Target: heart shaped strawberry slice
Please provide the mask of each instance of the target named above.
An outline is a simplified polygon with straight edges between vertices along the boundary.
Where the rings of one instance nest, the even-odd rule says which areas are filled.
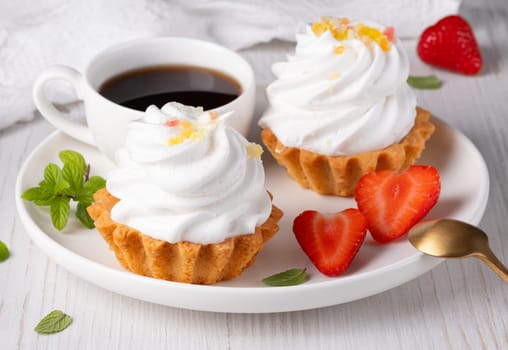
[[[462,17],[455,15],[444,17],[434,25],[426,29],[422,34],[419,40],[417,50],[418,54],[423,61],[429,64],[461,73],[471,75],[479,73],[482,67],[482,58],[473,32],[469,24]]]
[[[344,272],[351,263],[361,246],[366,236],[367,222],[364,215],[358,209],[347,209],[335,214],[322,214],[316,211],[305,211],[295,218],[293,226],[293,230],[296,238],[301,247],[319,271],[328,276],[337,276]]]
[[[400,173],[389,171],[380,171],[367,174],[360,179],[355,190],[355,199],[360,210],[366,216],[370,233],[375,240],[382,243],[391,241],[401,236],[425,216],[437,202],[440,191],[440,177],[437,169],[431,166],[413,165],[404,172]]]

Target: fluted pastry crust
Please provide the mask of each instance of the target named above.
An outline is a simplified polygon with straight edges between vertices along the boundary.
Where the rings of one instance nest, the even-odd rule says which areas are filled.
[[[222,242],[204,245],[185,241],[176,243],[171,243],[153,238],[143,234],[137,230],[122,224],[114,222],[110,217],[111,208],[119,201],[105,189],[101,189],[94,194],[95,202],[86,209],[94,221],[97,229],[114,252],[120,264],[128,270],[141,275],[162,279],[187,283],[204,284],[212,284],[222,280],[227,280],[238,276],[242,271],[253,263],[257,254],[268,240],[273,237],[278,230],[278,222],[282,215],[282,211],[273,205],[270,217],[251,234],[244,234],[229,238]]]
[[[352,196],[359,179],[364,175],[373,171],[382,170],[402,171],[415,162],[425,147],[426,142],[434,132],[435,127],[430,121],[430,113],[418,106],[414,126],[406,136],[398,143],[379,150],[361,153],[349,156],[328,156],[298,148],[286,147],[280,142],[270,129],[264,128],[261,134],[262,141],[279,164],[286,168],[288,175],[294,179],[302,186],[313,190],[321,194],[328,194],[340,196]]]

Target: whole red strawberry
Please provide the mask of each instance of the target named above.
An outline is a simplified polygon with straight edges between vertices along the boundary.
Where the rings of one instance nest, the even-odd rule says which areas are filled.
[[[482,58],[473,31],[467,22],[461,16],[453,15],[444,18],[425,30],[420,37],[417,49],[418,54],[423,61],[429,64],[465,74],[472,75],[479,73],[482,67]]]
[[[384,243],[400,237],[425,216],[436,203],[440,192],[440,177],[437,169],[431,166],[413,165],[403,172],[399,173],[392,171],[377,171],[363,176],[359,181],[355,190],[355,199],[360,210],[366,216],[370,233],[376,241]]]
[[[361,246],[366,236],[367,222],[364,215],[358,209],[347,209],[338,213],[325,215],[315,211],[304,211],[294,220],[293,229],[296,238],[301,247],[319,271],[328,276],[337,276],[344,272],[351,263]]]

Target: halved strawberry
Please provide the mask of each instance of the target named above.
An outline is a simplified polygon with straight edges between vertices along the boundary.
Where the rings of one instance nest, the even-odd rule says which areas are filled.
[[[425,216],[436,203],[440,192],[440,177],[437,169],[431,166],[419,165],[413,165],[404,172],[400,173],[392,171],[380,171],[367,174],[361,178],[355,190],[355,197],[358,207],[367,218],[369,231],[375,240],[384,243],[400,237]]]
[[[319,271],[328,276],[337,276],[344,272],[351,263],[360,248],[366,236],[367,222],[364,215],[358,209],[347,209],[335,214],[322,214],[316,211],[305,211],[295,218],[293,225],[293,231],[300,246],[310,259]]]

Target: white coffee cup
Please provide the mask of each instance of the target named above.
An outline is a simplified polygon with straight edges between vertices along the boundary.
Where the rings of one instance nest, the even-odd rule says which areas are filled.
[[[187,38],[169,37],[139,39],[114,46],[98,54],[88,63],[83,74],[70,67],[59,65],[51,67],[42,72],[35,82],[33,88],[33,97],[36,106],[43,116],[58,129],[81,141],[98,147],[101,152],[114,160],[115,152],[124,145],[128,122],[143,118],[143,112],[125,107],[111,101],[99,94],[98,90],[102,84],[111,78],[124,72],[145,67],[165,65],[182,65],[202,67],[222,72],[234,78],[241,85],[241,94],[231,102],[213,110],[219,113],[234,112],[229,119],[230,125],[246,136],[253,117],[255,98],[255,80],[252,68],[240,55],[224,47],[208,42]],[[47,81],[59,79],[69,82],[76,91],[79,99],[83,100],[85,109],[87,126],[72,119],[68,115],[57,110],[47,98],[44,89]]]

